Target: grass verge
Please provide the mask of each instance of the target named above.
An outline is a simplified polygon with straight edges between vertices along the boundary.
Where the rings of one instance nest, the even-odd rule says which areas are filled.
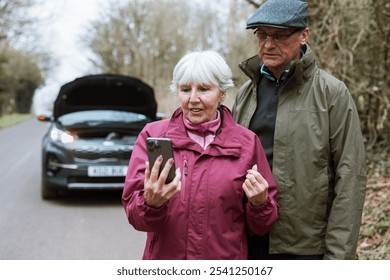
[[[19,114],[15,113],[13,114],[7,115],[0,117],[0,129],[2,129],[13,125],[26,120],[31,119],[34,117],[32,114]]]

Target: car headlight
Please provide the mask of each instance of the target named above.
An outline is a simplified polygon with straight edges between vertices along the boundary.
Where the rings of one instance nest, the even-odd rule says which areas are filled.
[[[53,128],[50,132],[50,136],[53,141],[57,141],[62,143],[65,144],[70,144],[74,142],[75,140],[75,136],[70,134],[69,132],[63,131],[56,128]]]

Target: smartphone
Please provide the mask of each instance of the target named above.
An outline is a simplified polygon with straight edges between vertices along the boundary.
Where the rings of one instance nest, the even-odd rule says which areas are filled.
[[[160,174],[167,161],[171,158],[174,159],[171,140],[168,138],[152,138],[148,137],[146,141],[147,150],[150,170],[151,170],[158,156],[162,155],[163,159],[159,173],[160,176]],[[165,183],[167,184],[169,183],[174,179],[175,175],[175,165],[174,163],[170,170],[167,178]]]

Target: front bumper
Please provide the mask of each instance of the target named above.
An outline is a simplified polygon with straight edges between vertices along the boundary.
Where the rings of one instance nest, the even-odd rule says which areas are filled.
[[[89,152],[85,155],[80,156],[80,152],[77,153],[73,150],[64,149],[60,146],[54,145],[51,142],[46,148],[42,156],[42,184],[47,188],[60,190],[83,189],[122,189],[124,184],[127,169],[132,149],[118,151],[115,158],[111,156],[106,158],[107,152],[101,158],[98,154]]]
[[[110,165],[106,165],[98,164],[100,165],[76,164],[66,164],[54,162],[48,162],[48,168],[45,175],[46,185],[51,187],[73,189],[119,189],[123,188],[125,178],[125,174],[127,170],[127,165],[115,163],[107,163]],[[111,171],[109,176],[104,176],[104,174],[99,174],[99,176],[91,175],[91,170],[113,170],[119,173],[112,175],[113,171]],[[54,169],[58,172],[53,172]]]

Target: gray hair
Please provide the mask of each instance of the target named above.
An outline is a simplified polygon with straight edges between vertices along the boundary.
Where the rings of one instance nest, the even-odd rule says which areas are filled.
[[[230,88],[235,87],[232,78],[232,72],[225,60],[220,54],[215,51],[209,50],[204,51],[196,51],[189,53],[182,57],[173,70],[173,78],[171,82],[170,87],[172,93],[177,93],[180,85],[188,84],[192,83],[207,84],[211,83],[219,87],[222,92],[226,92]]]

